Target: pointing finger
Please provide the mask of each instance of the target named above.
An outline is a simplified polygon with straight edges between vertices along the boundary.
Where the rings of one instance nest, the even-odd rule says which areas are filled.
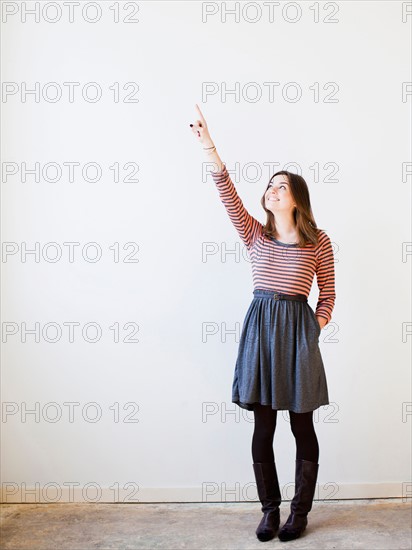
[[[196,103],[195,105],[196,109],[200,118],[203,123],[205,123],[205,120],[203,115],[198,105]]]

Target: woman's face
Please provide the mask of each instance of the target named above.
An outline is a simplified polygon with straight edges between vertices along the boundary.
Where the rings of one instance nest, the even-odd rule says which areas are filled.
[[[287,176],[283,175],[277,175],[271,180],[265,193],[265,205],[268,210],[274,213],[281,211],[293,211],[295,204],[293,197],[290,190],[290,186],[287,179]]]

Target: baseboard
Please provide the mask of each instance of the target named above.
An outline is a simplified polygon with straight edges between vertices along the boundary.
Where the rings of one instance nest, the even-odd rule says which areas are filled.
[[[1,503],[69,503],[73,502],[92,503],[166,503],[170,502],[179,503],[237,503],[258,502],[255,483],[230,485],[224,483],[206,482],[196,487],[140,487],[134,482],[104,486],[96,482],[90,482],[82,484],[75,482],[41,484],[37,483],[31,484],[8,482],[2,482]],[[328,502],[339,501],[345,499],[367,499],[400,498],[404,502],[410,501],[412,494],[412,482],[392,483],[345,484],[339,484],[335,482],[317,483],[314,501]],[[287,501],[293,498],[295,484],[291,483],[281,487],[283,500]]]

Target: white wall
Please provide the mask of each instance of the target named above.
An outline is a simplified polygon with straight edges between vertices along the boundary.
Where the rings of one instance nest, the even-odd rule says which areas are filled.
[[[204,157],[188,126],[196,117],[194,103],[201,105],[220,155],[230,170],[239,169],[235,184],[249,211],[264,223],[260,197],[270,174],[285,167],[300,172],[309,184],[315,220],[329,235],[335,246],[337,299],[332,321],[322,332],[320,343],[332,405],[318,409],[315,415],[320,451],[317,499],[410,496],[411,401],[410,350],[411,327],[409,282],[411,261],[410,208],[411,194],[410,131],[411,97],[409,41],[411,16],[401,16],[408,2],[363,2],[319,3],[319,22],[310,2],[273,5],[274,21],[265,3],[238,4],[239,20],[221,15],[224,4],[195,2],[139,2],[133,16],[134,3],[100,2],[101,19],[89,24],[77,8],[72,24],[63,3],[61,21],[48,22],[57,12],[51,3],[38,19],[22,20],[23,4],[32,9],[34,2],[3,2],[2,83],[17,92],[2,97],[2,240],[2,330],[2,473],[3,501],[211,501],[256,499],[251,454],[253,415],[231,403],[231,387],[242,321],[253,295],[251,266],[210,177],[202,174]],[[285,498],[293,497],[295,446],[286,411],[279,413],[274,448]],[[20,177],[23,162],[29,167],[55,162],[63,171],[60,181]],[[98,163],[103,173],[99,182],[87,182],[78,169],[70,182],[66,162]],[[53,97],[49,82],[57,83],[63,94],[58,102],[21,95],[23,83]],[[79,90],[92,81],[103,89],[100,102],[86,102]],[[103,253],[99,262],[87,261],[80,251],[94,241]],[[91,321],[101,328],[100,340],[89,343],[80,331]],[[136,182],[125,182],[125,163],[137,163]],[[66,82],[78,82],[73,103],[69,101]],[[39,326],[39,342],[30,333],[24,342],[24,322],[29,329]],[[318,293],[315,279],[308,302],[315,307]],[[32,250],[39,242],[39,256],[21,254],[24,246]],[[69,262],[67,242],[80,243]],[[56,243],[62,257],[53,263],[54,252],[47,244]],[[66,323],[78,323],[71,343]],[[120,183],[113,179],[115,162],[120,164]],[[267,82],[278,82],[271,102]],[[221,91],[234,88],[239,83],[239,98]],[[113,83],[119,83],[120,101],[114,101]],[[291,101],[294,95],[293,82],[302,93],[300,100]],[[118,6],[120,21],[114,24],[112,6]],[[85,14],[91,20],[97,12],[91,4]],[[68,403],[77,403],[71,422]],[[133,91],[138,102],[123,102]],[[96,409],[102,411],[100,420],[92,422]],[[138,23],[122,22],[127,13]],[[211,242],[215,254],[204,255]],[[237,255],[225,254],[225,249],[237,249]],[[38,415],[24,413],[37,407]],[[131,81],[139,86],[123,89]],[[256,89],[263,94],[254,102]]]

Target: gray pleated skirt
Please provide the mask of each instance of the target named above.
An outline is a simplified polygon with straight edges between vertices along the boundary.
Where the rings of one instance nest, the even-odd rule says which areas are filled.
[[[236,363],[232,388],[232,402],[247,410],[253,410],[254,404],[271,405],[272,409],[287,410],[299,413],[312,411],[323,405],[329,405],[328,387],[322,358],[319,346],[320,327],[314,312],[304,295],[298,295],[303,301],[279,299],[280,295],[270,290],[253,290],[253,299],[247,311],[243,324]]]

